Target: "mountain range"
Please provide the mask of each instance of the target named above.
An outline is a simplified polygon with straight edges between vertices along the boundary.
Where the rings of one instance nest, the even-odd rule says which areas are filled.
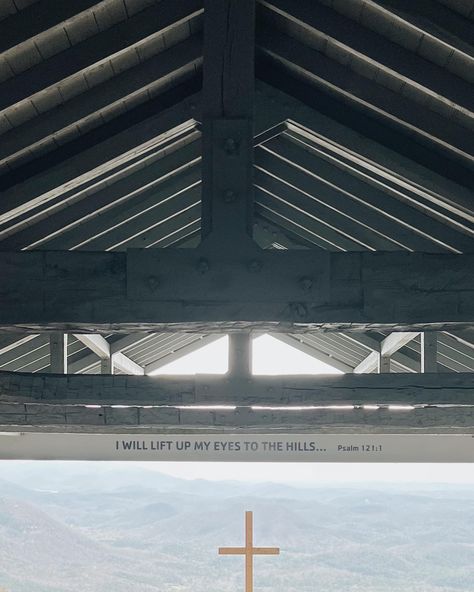
[[[419,486],[376,484],[312,485],[193,480],[179,479],[130,463],[18,463],[7,461],[0,463],[0,591],[15,592],[243,592],[244,558],[217,556],[218,546],[243,546],[244,510],[254,510],[254,545],[281,547],[280,556],[255,557],[255,592],[474,592],[474,493],[469,487],[440,485]]]

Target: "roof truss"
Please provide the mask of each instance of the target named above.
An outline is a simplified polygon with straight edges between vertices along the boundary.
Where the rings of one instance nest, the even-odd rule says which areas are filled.
[[[108,15],[101,34],[45,57],[2,84],[3,115],[13,128],[7,132],[8,145],[0,150],[3,165],[19,170],[6,176],[8,186],[0,205],[1,262],[0,327],[10,332],[52,331],[51,368],[59,368],[67,353],[63,334],[71,333],[95,353],[86,355],[75,349],[71,368],[88,372],[101,358],[101,370],[141,374],[161,361],[137,363],[120,349],[133,345],[134,336],[102,337],[89,332],[142,334],[150,330],[214,332],[258,329],[278,331],[281,339],[297,341],[298,332],[378,329],[388,333],[361,365],[368,370],[375,359],[381,370],[390,368],[390,358],[397,367],[413,370],[413,351],[420,355],[423,370],[437,370],[439,357],[449,358],[450,335],[435,343],[427,333],[414,340],[419,331],[467,330],[474,320],[473,237],[472,195],[462,186],[472,165],[472,142],[464,130],[472,121],[472,106],[464,67],[456,69],[455,60],[473,60],[463,48],[463,29],[456,17],[447,20],[453,36],[447,68],[371,29],[370,21],[377,18],[432,40],[441,56],[447,36],[419,23],[414,6],[405,15],[391,7],[391,0],[367,1],[368,26],[349,21],[345,8],[329,9],[316,2],[259,1],[258,61],[295,78],[302,87],[348,105],[349,118],[375,121],[381,143],[362,141],[355,125],[352,130],[263,85],[259,85],[254,119],[254,1],[248,0],[205,1],[203,96],[189,96],[170,108],[160,93],[200,69],[200,3],[190,0],[180,4],[164,1],[127,17]],[[216,386],[231,393],[222,403],[238,404],[234,415],[198,415],[177,409],[182,389],[167,410],[159,401],[157,412],[142,410],[139,397],[133,410],[80,408],[52,409],[50,400],[16,402],[0,411],[7,425],[23,416],[26,424],[70,423],[99,425],[189,426],[189,418],[209,428],[288,424],[289,411],[257,411],[249,403],[265,400],[265,388],[257,385],[244,405],[240,397],[249,378],[244,357],[239,354],[229,380]],[[411,403],[423,406],[405,421],[384,409],[370,419],[351,395],[348,415],[340,425],[386,425],[413,428],[423,416],[428,427],[471,426],[470,410],[427,410],[421,401],[433,384],[426,376],[410,396]],[[81,132],[148,102],[158,95],[159,112],[120,124],[107,139]],[[318,404],[317,382],[287,385],[291,396],[285,399],[278,385],[273,403],[303,401]],[[65,15],[47,16],[48,0],[39,1],[36,25],[40,38],[69,15],[74,21],[76,11],[64,8]],[[289,421],[296,426],[339,424],[332,412],[306,410]],[[315,336],[313,355],[329,359],[338,341],[324,343]],[[23,176],[22,160],[42,155],[43,171]],[[463,375],[449,400],[459,406],[472,379]],[[203,241],[194,249],[139,249],[195,241],[201,232]],[[70,99],[56,106],[54,96],[65,82],[72,83]],[[4,43],[24,43],[20,19]],[[63,158],[51,143],[74,143],[74,133],[81,139]],[[162,55],[154,44],[160,35],[175,39]],[[430,172],[446,157],[448,180]],[[142,50],[150,54],[131,69],[124,63]],[[260,245],[278,247],[265,252],[251,240],[257,219]],[[196,145],[202,131],[202,190]],[[82,76],[98,88],[80,91],[76,77]],[[409,392],[405,379],[389,376],[394,387]],[[14,355],[15,343],[4,340],[5,355]],[[31,339],[43,351],[48,341],[42,336]],[[36,119],[29,104],[40,110],[44,104],[45,116]],[[369,343],[370,337],[354,334],[353,343]],[[196,339],[176,351],[198,347]],[[81,2],[80,11],[91,11],[91,3]],[[406,136],[416,141],[400,149]],[[177,46],[182,24],[187,31]],[[339,360],[340,368],[358,367]],[[380,394],[376,407],[389,401]],[[307,249],[285,251],[296,244]],[[454,386],[442,377],[438,384]],[[342,34],[349,22],[350,35]]]

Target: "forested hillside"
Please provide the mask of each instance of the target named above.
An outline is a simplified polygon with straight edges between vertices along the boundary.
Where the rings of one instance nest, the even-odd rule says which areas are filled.
[[[243,557],[218,557],[217,547],[243,545],[244,510],[254,510],[255,545],[281,547],[281,556],[255,558],[255,592],[472,592],[474,588],[474,493],[468,487],[434,486],[422,490],[387,486],[315,487],[178,480],[140,467],[77,463],[27,464],[2,463],[0,483],[0,591],[20,592],[243,592]]]

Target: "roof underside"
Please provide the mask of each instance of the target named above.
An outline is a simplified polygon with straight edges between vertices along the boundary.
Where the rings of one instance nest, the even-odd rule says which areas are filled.
[[[257,13],[254,239],[264,248],[318,248],[335,251],[394,250],[461,253],[474,251],[474,118],[474,0],[297,0],[260,0]],[[60,249],[105,251],[142,247],[195,246],[200,238],[201,172],[200,132],[203,6],[198,0],[81,0],[59,3],[54,0],[7,0],[0,4],[0,250]],[[209,336],[182,334],[106,336],[111,345],[142,366],[153,369],[205,343]],[[296,346],[349,372],[378,347],[385,334],[319,334],[291,336]],[[6,336],[0,336],[0,370],[47,371],[49,366],[48,336]],[[474,371],[474,339],[470,334],[439,336],[438,364],[442,371]],[[100,372],[99,358],[72,336],[68,347],[70,372]],[[393,355],[392,371],[419,371],[420,343],[416,338]]]

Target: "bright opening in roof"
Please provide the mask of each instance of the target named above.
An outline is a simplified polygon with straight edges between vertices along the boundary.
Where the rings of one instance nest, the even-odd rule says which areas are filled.
[[[287,375],[304,374],[308,375],[327,374],[342,374],[339,370],[319,360],[284,343],[269,335],[261,335],[253,340],[253,374],[260,375]],[[160,368],[152,373],[152,375],[170,374],[181,375],[206,374],[225,374],[228,369],[228,345],[229,341],[227,335],[222,338]]]
[[[342,374],[341,371],[319,360],[284,343],[269,335],[263,335],[253,339],[253,374],[260,375],[270,375],[301,374],[313,375],[322,374]]]
[[[212,343],[206,345],[199,349],[163,366],[149,375],[171,374],[182,375],[205,374],[225,374],[228,369],[228,337],[226,335]]]

